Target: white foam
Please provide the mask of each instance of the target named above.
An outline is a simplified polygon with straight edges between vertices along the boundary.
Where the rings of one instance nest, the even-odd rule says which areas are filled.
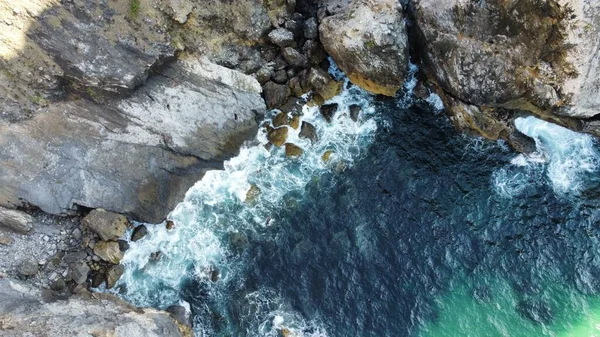
[[[593,138],[589,135],[577,133],[557,125],[530,116],[516,119],[515,126],[519,131],[535,140],[537,152],[527,155],[520,154],[511,160],[511,165],[495,172],[493,179],[496,190],[502,195],[510,197],[520,194],[529,183],[549,183],[557,195],[563,195],[573,193],[579,193],[584,187],[584,178],[591,173],[597,172],[599,156],[596,150]],[[540,179],[540,172],[545,172],[545,179]]]

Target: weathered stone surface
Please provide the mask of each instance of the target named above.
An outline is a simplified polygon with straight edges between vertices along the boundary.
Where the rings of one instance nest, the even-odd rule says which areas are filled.
[[[135,228],[132,233],[131,237],[131,241],[133,241],[134,242],[139,240],[146,236],[148,234],[148,230],[146,226],[144,225],[140,225],[136,227]]]
[[[316,18],[312,17],[311,17],[304,22],[303,32],[306,39],[316,39],[318,36],[318,24]]]
[[[125,216],[100,209],[94,209],[87,216],[83,218],[82,223],[83,225],[94,232],[99,235],[101,239],[106,241],[111,240],[116,240],[122,237],[129,226],[129,222]]]
[[[318,135],[315,127],[310,123],[303,121],[301,126],[301,130],[299,134],[299,137],[308,139],[314,142],[318,141]]]
[[[272,31],[268,34],[269,39],[275,44],[280,47],[286,47],[291,46],[294,42],[294,34],[290,31],[286,29],[282,28],[279,28]]]
[[[353,83],[373,93],[394,96],[404,81],[408,65],[408,45],[402,8],[398,0],[384,0],[375,2],[366,0],[355,0],[345,12],[324,18],[319,29],[321,42],[328,52]]]
[[[67,214],[78,205],[123,213],[147,222],[160,222],[196,181],[208,170],[221,167],[221,161],[237,153],[242,142],[254,135],[257,129],[255,115],[266,108],[260,96],[261,86],[253,78],[208,62],[189,57],[166,67],[129,98],[107,101],[103,107],[83,99],[52,104],[46,112],[20,123],[0,125],[0,161],[6,164],[0,167],[0,205],[18,206],[24,203],[35,205],[47,212],[55,214]]]
[[[303,150],[303,149],[296,145],[291,143],[286,143],[285,146],[285,150],[286,156],[291,157],[298,157],[302,155],[304,151]]]
[[[92,297],[84,294],[71,297],[67,300],[46,302],[43,291],[14,280],[6,279],[0,279],[0,321],[2,325],[0,336],[6,337],[21,336],[42,336],[53,337],[76,336],[88,336],[91,332],[98,336],[130,337],[135,336],[160,337],[171,337],[192,336],[188,328],[180,327],[168,313],[152,309],[138,309],[111,295],[105,294],[96,294]]]
[[[278,147],[281,147],[285,142],[287,138],[288,132],[288,128],[284,126],[284,127],[277,128],[272,130],[268,135],[268,139],[270,143]]]
[[[38,273],[39,267],[37,263],[33,261],[29,260],[25,260],[20,264],[18,268],[18,273],[22,276],[26,276],[24,277],[36,275]]]
[[[263,86],[266,105],[270,109],[278,107],[284,104],[287,100],[291,94],[290,89],[287,85],[276,84],[276,83],[269,81]]]
[[[21,211],[13,210],[0,207],[0,227],[2,227],[19,233],[26,234],[32,229],[33,225],[33,218],[28,214]]]
[[[101,258],[103,260],[109,262],[113,264],[119,264],[124,255],[122,251],[119,248],[119,243],[112,241],[99,241],[95,246],[93,250],[94,254]]]
[[[71,274],[72,280],[77,284],[83,284],[87,280],[90,269],[88,265],[84,262],[81,262],[73,266]]]
[[[70,252],[65,254],[62,259],[64,263],[70,264],[86,260],[87,254],[85,251],[77,251],[75,252]]]
[[[105,278],[106,282],[106,288],[109,289],[113,288],[116,284],[117,282],[123,274],[125,270],[123,265],[115,265],[108,269],[106,272]]]
[[[297,50],[291,47],[287,47],[283,49],[282,54],[286,61],[291,65],[296,67],[300,67],[304,68],[308,66],[308,60],[306,56],[301,53]]]

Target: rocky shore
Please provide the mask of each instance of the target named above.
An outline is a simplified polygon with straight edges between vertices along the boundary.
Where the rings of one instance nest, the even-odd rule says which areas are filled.
[[[394,97],[403,86],[410,60],[420,68],[415,94],[424,98],[434,93],[440,96],[452,121],[463,130],[494,139],[507,139],[518,151],[532,151],[532,141],[514,129],[514,118],[525,115],[534,115],[575,130],[600,135],[600,83],[598,47],[600,5],[588,0],[538,0],[473,2],[432,0],[282,0],[278,1],[118,0],[114,1],[0,0],[0,304],[0,335],[34,334],[49,323],[59,325],[49,335],[60,336],[70,329],[96,329],[99,321],[110,322],[102,331],[119,336],[132,336],[131,330],[158,336],[189,334],[189,327],[177,323],[165,312],[136,310],[111,297],[98,298],[87,290],[101,285],[111,289],[124,270],[120,262],[129,241],[142,238],[144,226],[133,227],[132,221],[162,223],[187,190],[209,170],[221,168],[261,126],[268,134],[269,146],[282,147],[289,157],[301,156],[303,149],[287,141],[287,126],[301,130],[300,137],[316,138],[315,126],[301,121],[297,104],[318,104],[325,119],[336,113],[336,106],[324,103],[341,91],[343,85],[328,73],[330,56],[353,83],[375,94]],[[57,316],[26,328],[24,320],[44,312],[70,311],[83,306],[90,307],[89,315],[100,315],[87,327],[72,327],[71,316]],[[107,317],[108,312],[128,314],[126,319]],[[31,308],[15,302],[20,297],[29,299]],[[273,116],[271,123],[258,124],[267,113]],[[106,312],[96,311],[97,306],[112,308]],[[249,200],[260,191],[249,190]],[[322,155],[326,162],[331,153]]]

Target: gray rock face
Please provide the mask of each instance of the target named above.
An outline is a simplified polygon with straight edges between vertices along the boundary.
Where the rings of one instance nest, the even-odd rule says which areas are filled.
[[[221,161],[235,154],[242,143],[257,132],[255,114],[266,109],[260,95],[260,85],[251,77],[207,62],[189,58],[168,66],[158,75],[151,77],[145,86],[137,90],[131,98],[107,101],[103,107],[86,100],[67,101],[51,105],[46,112],[22,123],[0,125],[0,161],[6,164],[0,167],[0,205],[16,206],[25,203],[35,205],[52,214],[67,214],[78,205],[128,214],[134,218],[149,222],[160,222],[196,181],[208,170],[221,167]]]
[[[26,213],[20,211],[8,209],[0,207],[0,227],[1,227],[20,233],[25,234],[29,232],[32,228],[33,224],[33,218]]]
[[[285,85],[276,84],[276,83],[269,81],[264,86],[264,90],[265,100],[268,108],[271,108],[283,105],[291,93],[289,87]]]
[[[294,34],[290,31],[286,29],[280,28],[279,28],[272,31],[268,34],[268,36],[273,43],[280,47],[286,47],[291,46],[294,42]]]
[[[106,241],[111,240],[116,240],[122,237],[129,226],[129,222],[125,216],[100,209],[93,209],[82,221],[82,225],[99,235],[101,239]]]
[[[373,93],[394,96],[404,81],[408,65],[408,45],[402,8],[398,0],[384,0],[375,2],[366,0],[355,0],[345,12],[324,18],[319,29],[321,41],[326,50],[332,57],[353,83]]]
[[[61,337],[68,336],[88,336],[92,331],[94,335],[101,336],[130,337],[138,336],[157,337],[172,337],[191,336],[188,329],[180,326],[168,313],[152,309],[138,309],[113,296],[105,294],[95,294],[93,298],[88,294],[73,296],[64,301],[45,301],[44,292],[14,280],[6,279],[0,279],[0,337],[33,336]]]

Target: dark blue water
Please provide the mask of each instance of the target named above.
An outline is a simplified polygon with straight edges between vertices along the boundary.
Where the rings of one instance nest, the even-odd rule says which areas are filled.
[[[303,192],[286,195],[283,210],[271,216],[277,225],[255,232],[244,232],[249,242],[229,258],[244,261],[244,276],[226,286],[226,305],[217,305],[199,282],[189,282],[183,293],[203,322],[211,322],[217,335],[253,336],[252,316],[277,307],[280,303],[264,303],[266,310],[244,296],[266,288],[289,308],[316,325],[304,327],[304,334],[315,333],[317,325],[327,331],[327,336],[517,336],[535,334],[554,336],[569,330],[570,324],[586,313],[560,309],[576,299],[591,305],[600,290],[600,268],[599,243],[600,203],[597,174],[584,177],[585,188],[579,193],[557,195],[544,173],[531,174],[521,195],[510,198],[500,195],[494,188],[494,173],[517,155],[501,143],[482,140],[458,133],[445,117],[423,107],[399,109],[393,101],[376,102],[380,117],[377,139],[361,160],[343,172],[331,172],[314,179]],[[509,328],[507,333],[487,329],[479,323],[469,324],[469,317],[477,317],[477,306],[491,304],[490,315]],[[460,311],[467,323],[436,329],[450,315]],[[496,317],[494,310],[503,311],[507,318]],[[446,300],[458,292],[459,300]],[[510,296],[507,306],[500,306]]]

